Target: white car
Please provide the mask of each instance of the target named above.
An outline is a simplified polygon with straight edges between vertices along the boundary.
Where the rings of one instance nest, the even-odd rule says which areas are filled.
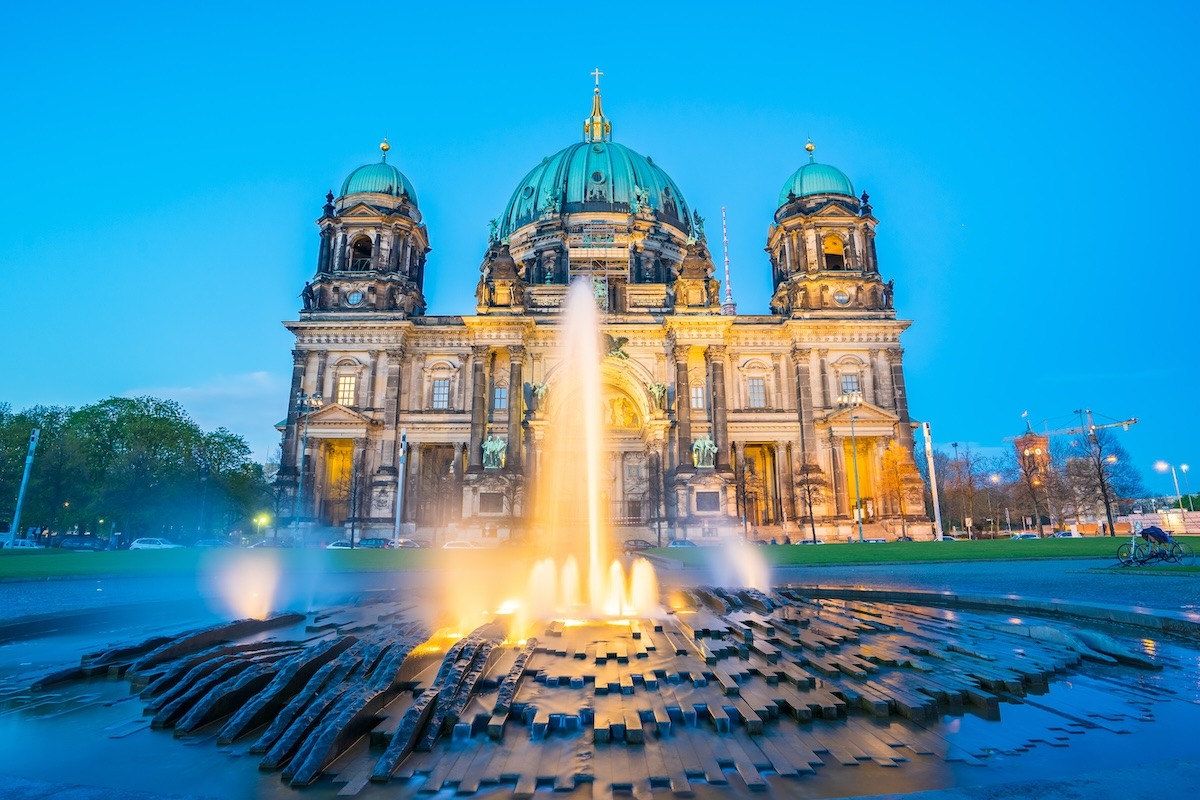
[[[178,549],[183,547],[166,539],[158,538],[140,538],[133,541],[130,545],[130,550],[172,549]]]
[[[10,543],[6,540],[0,540],[0,548],[17,550],[18,549],[22,550],[45,549],[43,546],[33,541],[24,539],[16,539]]]
[[[344,540],[333,542],[327,545],[325,549],[353,549],[351,542]]]
[[[468,541],[457,540],[455,541],[448,541],[443,544],[443,549],[479,549],[475,543]]]

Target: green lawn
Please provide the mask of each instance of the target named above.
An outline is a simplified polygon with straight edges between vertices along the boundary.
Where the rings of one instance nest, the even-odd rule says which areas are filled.
[[[448,552],[426,549],[372,550],[206,550],[185,548],[180,550],[99,552],[27,551],[0,551],[0,580],[101,576],[163,576],[193,574],[221,568],[230,557],[279,559],[286,571],[322,570],[332,572],[367,572],[431,567]],[[1111,559],[1116,566],[1115,551],[1125,538],[1091,537],[1080,539],[1012,540],[940,542],[760,546],[755,549],[773,566],[786,566],[1088,557]],[[703,547],[651,550],[689,566],[703,566],[712,556],[712,552]],[[495,560],[492,550],[455,550],[452,557],[459,560]],[[1156,565],[1142,569],[1149,571],[1200,574],[1200,566],[1180,567]],[[1195,549],[1200,550],[1200,541],[1192,542]]]

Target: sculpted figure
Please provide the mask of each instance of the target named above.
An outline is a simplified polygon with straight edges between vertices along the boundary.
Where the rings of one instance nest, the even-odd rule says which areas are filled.
[[[697,467],[713,467],[715,462],[715,456],[717,452],[717,446],[709,436],[707,435],[695,440],[692,448],[694,465]]]
[[[493,435],[482,443],[483,457],[483,466],[486,468],[500,468],[504,466],[505,457],[507,446],[507,442]]]
[[[302,295],[303,306],[304,310],[310,310],[313,308],[315,301],[315,293],[310,282],[306,282],[301,297]]]
[[[656,407],[660,409],[665,408],[665,400],[668,386],[664,383],[657,382],[649,385],[648,390],[654,399]]]

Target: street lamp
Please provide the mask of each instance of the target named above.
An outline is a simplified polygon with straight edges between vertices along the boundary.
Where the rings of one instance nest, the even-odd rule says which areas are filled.
[[[264,513],[261,513],[254,518],[256,526],[256,539],[261,539],[261,530],[264,524],[266,524],[270,519],[268,515]]]
[[[1179,469],[1184,474],[1185,487],[1188,491],[1189,511],[1195,512],[1192,495],[1187,477],[1189,466],[1186,464],[1181,464]]]
[[[857,453],[855,427],[856,414],[852,411],[849,418],[852,443],[852,460],[855,489],[855,515],[857,522],[859,543],[864,542],[859,475],[857,461]],[[857,392],[839,395],[839,407],[846,408],[856,408],[863,403],[862,393]]]
[[[1177,503],[1182,513],[1182,499],[1175,467],[1173,464],[1161,460],[1155,463],[1155,470],[1165,473],[1169,469],[1172,475],[1177,497]]]
[[[995,516],[994,511],[992,494],[994,489],[999,485],[1001,479],[998,474],[993,473],[989,477],[989,482],[991,485],[988,492],[989,514],[990,515],[993,529],[993,536],[998,538],[998,520]]]
[[[303,422],[299,463],[298,488],[296,498],[296,507],[293,514],[298,534],[301,515],[304,510],[303,498],[309,417],[322,406],[322,400],[319,394],[307,394],[302,392],[297,394],[297,413],[303,417]]]

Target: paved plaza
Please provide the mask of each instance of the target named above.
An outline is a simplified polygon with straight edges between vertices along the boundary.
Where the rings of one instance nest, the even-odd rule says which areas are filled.
[[[1126,638],[1145,635],[1148,650],[1168,666],[1164,671],[1135,674],[1154,700],[1140,703],[1138,690],[1125,686],[1121,674],[1079,666],[1052,680],[1045,700],[1034,685],[1028,706],[1002,706],[1009,740],[985,766],[972,766],[971,751],[997,735],[961,712],[940,719],[967,750],[967,758],[921,755],[926,751],[937,754],[936,741],[909,727],[911,719],[894,719],[885,733],[867,728],[840,734],[863,747],[909,747],[919,754],[900,759],[899,769],[876,769],[886,760],[886,752],[874,752],[874,761],[860,768],[851,762],[835,763],[839,747],[815,728],[807,742],[828,745],[834,755],[825,754],[813,780],[783,779],[772,766],[761,775],[763,786],[755,788],[753,768],[724,786],[695,781],[691,789],[700,797],[739,797],[732,784],[774,797],[905,797],[945,800],[983,800],[987,798],[1160,798],[1185,797],[1200,778],[1200,761],[1192,757],[1183,734],[1197,723],[1200,705],[1195,642],[1178,638],[1157,640],[1131,629],[1115,629]],[[1015,607],[1026,601],[1141,610],[1148,618],[1170,616],[1186,620],[1200,610],[1200,579],[1109,568],[1109,560],[1042,560],[1027,562],[989,562],[788,568],[774,571],[772,584],[796,587],[800,592],[867,590],[880,593],[878,603],[867,598],[853,603],[858,622],[885,619],[899,631],[918,617],[936,625],[968,626],[948,635],[957,636],[988,618],[942,611],[922,612],[919,606],[892,614],[884,592],[942,593],[1010,598]],[[0,583],[0,687],[11,699],[21,679],[34,671],[77,662],[81,654],[109,644],[142,640],[149,634],[167,634],[209,624],[228,616],[205,585],[177,579],[93,578]],[[0,764],[0,797],[161,797],[186,795],[191,786],[207,787],[198,795],[260,796],[265,785],[271,797],[292,797],[284,784],[261,780],[251,764],[234,750],[184,746],[169,736],[134,734],[130,720],[114,724],[130,741],[153,747],[174,770],[173,753],[187,752],[183,774],[224,758],[230,768],[221,789],[206,779],[185,786],[165,776],[160,784],[118,783],[118,790],[98,789],[72,770],[43,773],[9,759],[22,748],[19,710],[6,703],[0,717],[8,719]],[[438,583],[437,571],[411,571],[400,573],[338,573],[292,577],[279,606],[305,611],[364,603],[398,589],[403,597],[415,598]],[[1064,714],[1062,702],[1101,711],[1100,732],[1086,734],[1071,723],[1039,745],[1036,731],[1047,725],[1037,715]],[[364,787],[362,796],[408,796],[407,791],[428,791],[429,772],[420,760],[408,762],[403,782]],[[719,663],[718,674],[743,685],[747,704],[766,692],[757,671],[737,673],[737,657]],[[665,562],[659,569],[665,590],[711,583],[714,578],[704,570],[673,569]],[[667,798],[677,794],[669,786],[629,782],[630,795]],[[746,741],[764,743],[764,753],[787,739],[792,728],[768,721],[778,733]],[[698,753],[707,752],[687,724],[676,723],[670,742],[693,742]],[[848,625],[852,616],[836,601],[825,606],[826,623]],[[120,706],[119,684],[111,681],[93,691],[107,693],[100,707]],[[528,697],[558,696],[541,679]],[[1145,736],[1159,737],[1151,763],[1146,760]],[[72,752],[84,761],[94,742],[77,742]],[[712,680],[709,688],[684,682],[689,694],[708,692],[721,684]],[[513,786],[475,796],[513,797]],[[849,679],[835,673],[825,676],[826,689]],[[747,625],[764,625],[766,620],[737,612]],[[592,789],[563,792],[557,796],[596,796]],[[609,764],[608,752],[624,757],[616,747],[600,753],[600,764]],[[588,668],[605,669],[601,652],[592,667],[589,649]],[[638,682],[638,697],[658,697]],[[529,745],[529,736],[519,727],[513,736]],[[734,716],[732,745],[737,745],[739,717]],[[675,642],[664,634],[647,634],[647,639]],[[880,652],[894,646],[881,639],[873,645]],[[1116,757],[1129,751],[1140,754],[1134,760]],[[646,738],[644,753],[658,752]],[[944,763],[942,772],[931,771],[931,763]],[[552,752],[558,753],[563,743],[555,739]],[[606,701],[595,697],[598,712]],[[1132,736],[1110,736],[1127,730]]]

